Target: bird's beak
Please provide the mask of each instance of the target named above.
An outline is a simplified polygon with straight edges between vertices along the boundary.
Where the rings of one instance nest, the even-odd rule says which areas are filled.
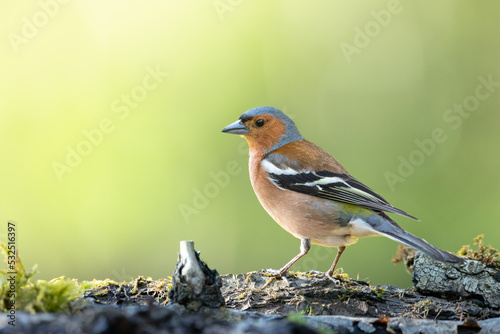
[[[239,120],[235,122],[222,129],[221,132],[226,133],[241,135],[248,135],[249,133],[244,124],[242,124],[240,120]]]

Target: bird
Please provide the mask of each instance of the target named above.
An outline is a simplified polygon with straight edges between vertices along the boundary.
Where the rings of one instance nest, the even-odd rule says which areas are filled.
[[[437,248],[401,228],[387,213],[393,213],[413,219],[418,219],[402,210],[391,205],[384,198],[350,175],[338,161],[318,146],[304,138],[293,121],[284,112],[272,107],[257,107],[244,112],[238,120],[222,129],[223,133],[239,135],[245,138],[249,147],[249,173],[252,187],[259,201],[266,211],[281,227],[301,241],[300,252],[278,271],[277,275],[283,276],[293,264],[309,252],[312,244],[329,247],[337,247],[338,251],[332,265],[326,274],[332,278],[340,257],[348,245],[356,243],[360,237],[381,235],[418,250],[435,260],[449,263],[460,264],[464,262],[462,258]]]

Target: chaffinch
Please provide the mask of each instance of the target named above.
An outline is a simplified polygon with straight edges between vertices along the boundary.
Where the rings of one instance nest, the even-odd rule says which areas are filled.
[[[384,212],[394,213],[414,219],[418,219],[391,205],[382,197],[350,175],[338,161],[313,143],[304,139],[291,119],[278,109],[270,107],[259,107],[247,111],[235,122],[224,128],[221,132],[242,135],[249,144],[249,169],[252,186],[261,204],[274,220],[284,229],[301,240],[300,253],[278,271],[282,276],[292,265],[309,251],[312,244],[339,248],[333,264],[327,273],[331,278],[340,257],[346,246],[357,242],[359,237],[382,235],[421,251],[436,260],[453,263],[462,263],[463,259],[441,250],[405,231]]]

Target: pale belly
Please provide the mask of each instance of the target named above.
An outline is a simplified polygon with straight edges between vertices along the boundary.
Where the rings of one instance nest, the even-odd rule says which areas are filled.
[[[367,210],[357,207],[288,190],[280,189],[267,178],[267,174],[258,174],[260,161],[250,158],[250,175],[254,190],[260,202],[265,209],[280,226],[297,238],[307,238],[314,244],[333,247],[345,246],[356,242],[359,237],[378,235],[379,234],[360,218],[360,215],[367,215]]]
[[[357,242],[360,237],[376,236],[380,234],[369,226],[366,222],[357,217],[349,221],[347,227],[341,227],[335,230],[329,235],[320,236],[319,238],[315,239],[310,239],[312,243],[324,246],[333,247],[345,246],[353,244]]]
[[[346,246],[357,242],[359,237],[379,235],[380,234],[355,214],[351,215],[339,214],[343,209],[343,204],[328,200],[320,199],[311,196],[298,193],[287,193],[286,198],[289,200],[274,201],[278,206],[267,203],[267,205],[261,201],[262,205],[271,216],[280,226],[293,235],[298,238],[308,238],[314,244],[331,247]]]

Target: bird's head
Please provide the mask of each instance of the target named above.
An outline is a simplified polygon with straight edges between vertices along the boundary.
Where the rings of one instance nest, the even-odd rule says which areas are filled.
[[[294,122],[288,116],[278,109],[271,107],[258,107],[247,111],[240,116],[240,119],[221,130],[226,133],[241,135],[246,139],[251,150],[255,149],[267,153],[271,152],[289,143],[303,139]]]

